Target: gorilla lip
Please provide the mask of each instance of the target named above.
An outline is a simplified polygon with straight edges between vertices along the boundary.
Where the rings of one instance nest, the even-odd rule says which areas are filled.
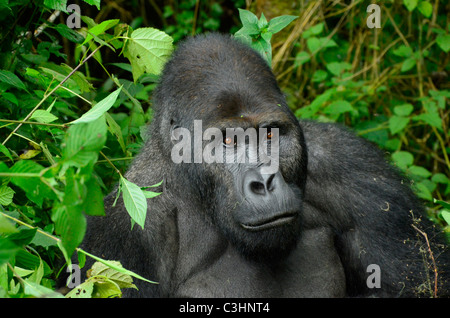
[[[241,226],[245,229],[251,231],[260,231],[265,230],[284,225],[285,224],[289,223],[294,220],[297,216],[297,212],[284,212],[286,213],[279,214],[267,219],[260,220],[254,223],[241,223]]]

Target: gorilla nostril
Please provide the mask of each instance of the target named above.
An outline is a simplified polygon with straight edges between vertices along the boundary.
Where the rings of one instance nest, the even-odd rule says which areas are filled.
[[[268,179],[266,184],[268,192],[269,191],[273,191],[275,186],[274,182],[273,184],[272,182],[275,177],[275,174],[272,174]]]
[[[261,195],[265,195],[266,193],[264,184],[260,182],[255,181],[250,183],[250,188],[253,193]]]

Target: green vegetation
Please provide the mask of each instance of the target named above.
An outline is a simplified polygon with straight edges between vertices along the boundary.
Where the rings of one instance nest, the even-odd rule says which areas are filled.
[[[103,260],[78,248],[86,229],[85,215],[104,215],[103,198],[117,184],[134,225],[143,227],[147,209],[147,199],[159,195],[148,188],[158,186],[165,180],[154,180],[154,184],[134,184],[125,179],[123,173],[146,139],[146,123],[152,119],[151,96],[160,71],[178,41],[188,35],[211,31],[230,32],[260,52],[272,67],[293,111],[298,117],[342,123],[351,127],[360,135],[378,144],[402,171],[411,178],[413,187],[429,208],[429,216],[450,231],[450,189],[449,70],[450,30],[445,3],[441,1],[380,1],[379,28],[369,28],[366,22],[371,13],[366,11],[370,1],[353,1],[348,6],[338,2],[298,1],[288,8],[275,1],[261,1],[258,6],[245,7],[244,1],[172,1],[168,6],[162,1],[114,5],[114,0],[104,4],[97,0],[79,1],[81,17],[69,10],[66,1],[2,0],[0,7],[0,297],[64,297],[55,288],[55,282],[76,250],[82,266],[86,255],[99,261],[92,270],[90,278],[67,297],[113,297],[121,295],[121,288],[134,288],[131,277],[143,279],[121,267],[119,263]],[[68,27],[76,18],[80,18],[81,28]]]

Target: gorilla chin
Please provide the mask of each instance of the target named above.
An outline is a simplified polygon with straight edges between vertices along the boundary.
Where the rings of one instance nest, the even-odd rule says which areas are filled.
[[[267,213],[273,216],[265,218],[255,219],[251,222],[245,222],[236,220],[235,226],[236,230],[234,235],[228,236],[233,245],[248,259],[269,264],[277,263],[288,257],[291,251],[294,250],[301,235],[301,222],[300,211],[287,210],[280,213]]]

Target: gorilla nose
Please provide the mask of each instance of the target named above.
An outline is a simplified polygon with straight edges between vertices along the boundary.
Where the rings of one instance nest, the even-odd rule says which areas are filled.
[[[244,177],[244,182],[243,186],[244,194],[247,198],[248,196],[252,197],[256,195],[263,196],[267,196],[277,188],[277,178],[281,178],[279,172],[276,174],[262,174],[254,170],[249,170],[251,171],[247,171]]]

